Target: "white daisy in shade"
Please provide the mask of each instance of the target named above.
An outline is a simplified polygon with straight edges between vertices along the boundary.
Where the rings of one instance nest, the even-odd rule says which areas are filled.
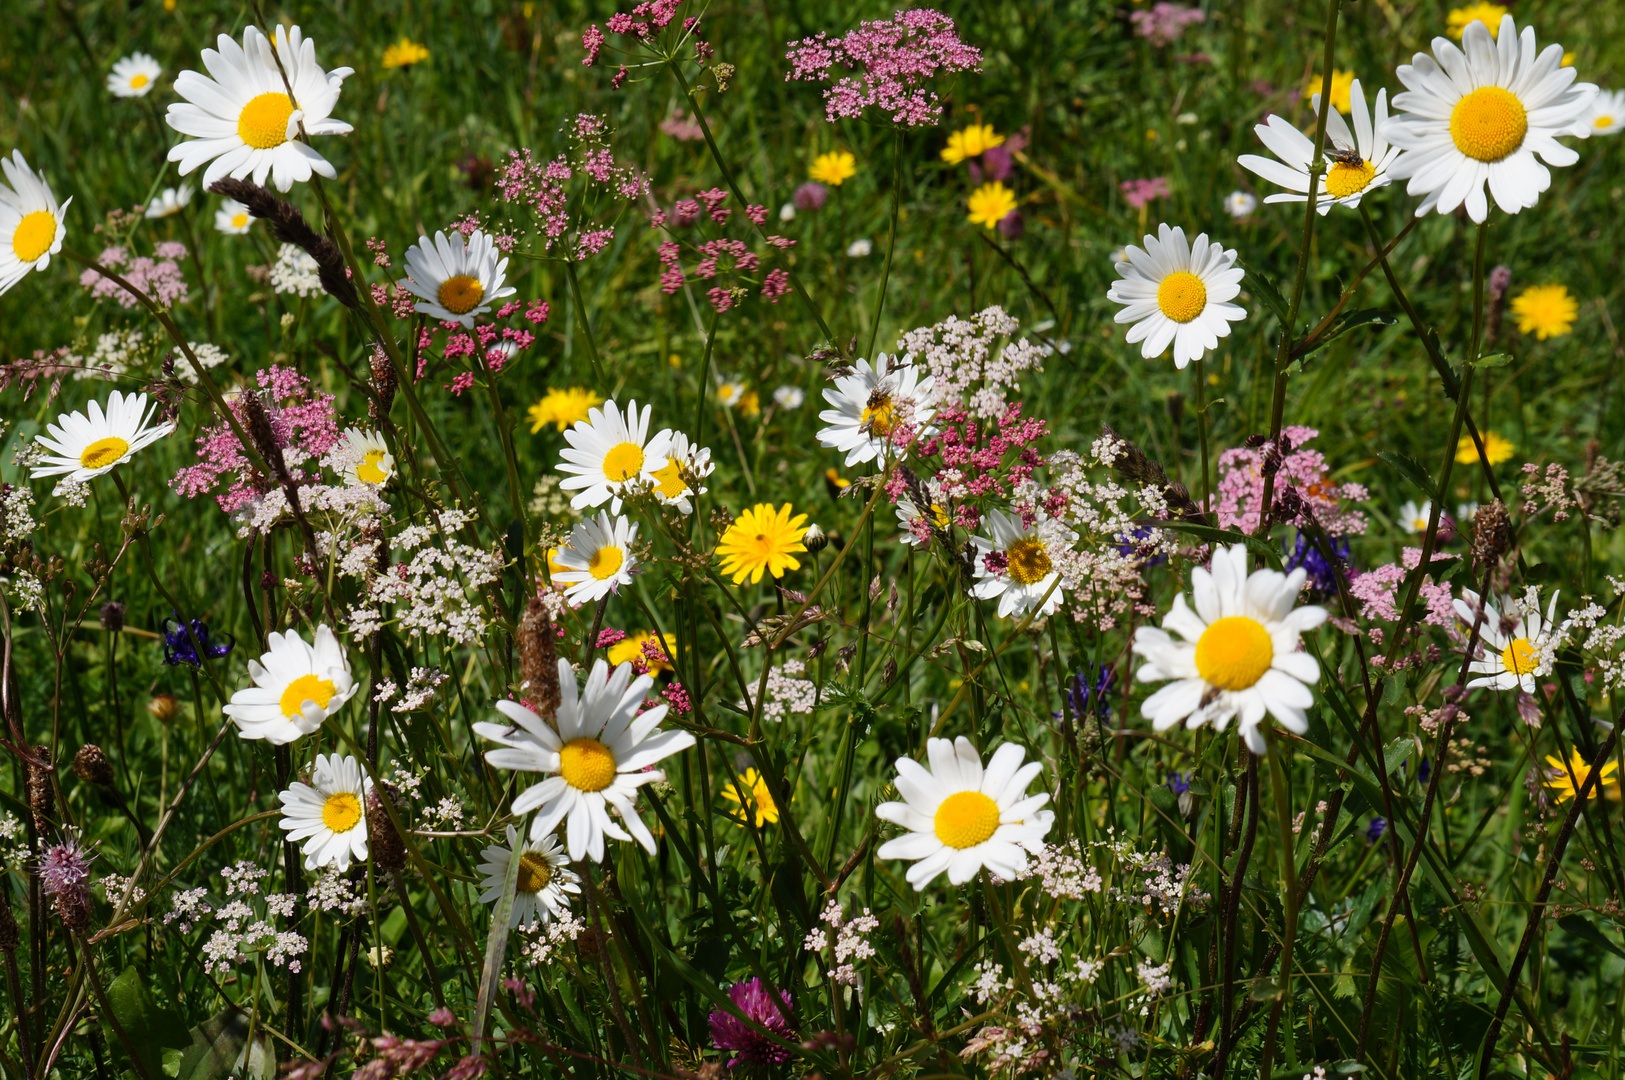
[[[1599,91],[1588,110],[1582,116],[1570,133],[1581,138],[1588,138],[1592,135],[1604,135],[1615,134],[1625,128],[1625,90],[1608,91]]]
[[[96,401],[89,402],[85,412],[60,413],[56,422],[48,425],[48,435],[37,436],[36,441],[49,450],[30,471],[33,478],[64,475],[69,483],[82,484],[129,460],[135,453],[171,433],[176,426],[170,421],[147,426],[156,405],[149,406],[146,394],[125,395],[114,389],[104,407]]]
[[[820,412],[819,419],[829,425],[818,432],[819,444],[846,453],[845,465],[852,466],[897,454],[896,436],[902,435],[910,439],[931,433],[928,423],[934,414],[934,376],[922,377],[910,354],[898,358],[880,354],[873,365],[861,357],[852,372],[836,379],[834,387],[823,390],[824,401],[834,407]]]
[[[805,399],[805,392],[799,387],[791,385],[781,385],[775,389],[772,396],[775,403],[782,409],[786,411],[792,411],[800,409]]]
[[[611,517],[607,512],[600,511],[596,519],[586,518],[574,526],[569,542],[552,556],[552,563],[563,569],[552,573],[552,583],[566,586],[566,598],[576,604],[592,603],[630,582],[639,562],[632,549],[639,527],[624,516]]]
[[[1360,81],[1351,82],[1349,101],[1353,132],[1336,107],[1327,110],[1326,153],[1330,169],[1321,177],[1317,197],[1317,211],[1326,215],[1334,204],[1357,208],[1364,193],[1392,183],[1387,170],[1399,153],[1382,135],[1388,112],[1385,88],[1376,93],[1374,118],[1368,110]],[[1271,114],[1265,122],[1254,127],[1255,133],[1276,158],[1247,154],[1237,158],[1241,166],[1288,191],[1267,195],[1265,203],[1293,203],[1306,201],[1309,188],[1309,167],[1315,156],[1314,142],[1279,114]],[[1320,94],[1312,95],[1313,108],[1318,116]]]
[[[1209,570],[1198,567],[1192,571],[1193,612],[1182,593],[1177,595],[1161,629],[1142,625],[1136,632],[1132,650],[1147,660],[1135,673],[1140,682],[1175,680],[1147,698],[1140,710],[1159,732],[1183,722],[1192,730],[1210,722],[1221,732],[1236,717],[1241,736],[1254,754],[1262,755],[1267,747],[1259,726],[1267,712],[1289,730],[1301,734],[1308,730],[1305,711],[1314,701],[1310,687],[1320,676],[1317,660],[1299,649],[1301,633],[1326,621],[1327,611],[1317,606],[1292,607],[1308,574],[1302,567],[1287,575],[1268,569],[1248,574],[1245,545],[1215,549]],[[1170,628],[1184,640],[1169,636]]]
[[[365,861],[368,856],[368,834],[365,810],[366,795],[373,783],[365,778],[356,757],[317,754],[310,784],[297,781],[278,795],[284,809],[278,826],[285,831],[289,841],[302,842],[305,870],[330,865],[341,873],[348,869],[352,861]]]
[[[166,188],[147,205],[143,214],[148,220],[165,218],[177,214],[190,203],[195,192],[190,184],[184,182],[177,187]]]
[[[1483,617],[1479,625],[1479,636],[1483,646],[1482,658],[1473,660],[1468,670],[1482,677],[1468,681],[1468,688],[1488,687],[1500,691],[1521,689],[1525,693],[1534,694],[1537,680],[1551,672],[1556,648],[1556,592],[1552,597],[1544,617],[1539,610],[1538,593],[1531,588],[1526,603],[1504,601],[1501,611],[1470,589],[1463,589],[1462,597],[1453,601],[1454,610],[1470,632],[1482,603]]]
[[[1393,177],[1408,180],[1407,193],[1423,197],[1416,216],[1436,210],[1445,215],[1464,205],[1473,221],[1484,222],[1489,208],[1485,188],[1504,212],[1515,213],[1535,205],[1552,180],[1546,165],[1569,166],[1579,160],[1576,151],[1555,141],[1558,136],[1569,134],[1590,107],[1598,89],[1593,84],[1577,84],[1575,70],[1561,66],[1563,47],[1555,44],[1538,51],[1533,28],[1525,26],[1520,36],[1510,15],[1504,15],[1494,36],[1481,20],[1465,27],[1461,48],[1442,36],[1432,40],[1433,57],[1419,52],[1396,72],[1408,89],[1393,98],[1397,112],[1386,124],[1382,133],[1403,151],[1388,169]]]
[[[334,462],[340,469],[347,484],[364,484],[376,487],[383,485],[395,474],[395,460],[386,443],[378,433],[349,427],[343,432],[344,442]]]
[[[923,528],[915,524],[925,516],[917,505],[909,496],[901,496],[895,508],[896,517],[902,528],[901,542],[910,546],[929,545],[928,534],[923,531],[934,524],[937,530],[947,530],[952,523],[947,510],[939,504],[933,503],[930,509],[931,517]]]
[[[274,745],[284,745],[319,729],[326,718],[336,714],[358,690],[344,651],[330,628],[324,624],[318,626],[312,643],[307,644],[295,630],[268,635],[269,650],[248,664],[248,674],[255,685],[237,690],[223,710],[238,727],[241,738],[253,740],[263,739]]]
[[[568,446],[559,452],[563,462],[557,469],[568,476],[559,483],[562,490],[582,489],[571,499],[572,508],[596,507],[608,501],[612,512],[620,513],[623,495],[633,486],[654,486],[653,471],[666,465],[669,440],[662,431],[652,439],[647,438],[651,406],[644,406],[640,414],[635,398],[624,413],[613,399],[588,410],[588,420],[578,421],[563,433]]]
[[[475,723],[476,734],[504,745],[485,754],[493,767],[553,774],[514,798],[511,808],[515,815],[537,810],[529,831],[533,841],[549,835],[564,820],[570,859],[602,861],[605,835],[618,840],[635,840],[653,854],[655,840],[636,813],[637,788],[666,779],[664,771],[650,766],[695,744],[695,736],[685,731],[660,731],[657,726],[668,710],[664,703],[638,713],[654,682],[650,674],[633,679],[631,663],[621,663],[612,673],[603,658],[596,661],[580,694],[569,661],[558,660],[562,698],[555,715],[556,729],[516,702],[501,700],[495,706],[511,723]],[[625,825],[624,829],[609,817],[611,808]]]
[[[686,433],[668,431],[659,432],[653,442],[665,446],[666,464],[649,472],[654,493],[663,505],[674,506],[685,516],[693,513],[692,497],[706,493],[708,489],[703,482],[714,470],[710,449],[693,447]]]
[[[62,214],[72,202],[71,198],[59,204],[45,181],[30,169],[20,151],[14,151],[10,159],[0,158],[0,167],[6,182],[0,185],[0,294],[8,290],[31,271],[47,269],[50,257],[60,251],[66,233]]]
[[[886,843],[875,852],[878,858],[914,861],[905,878],[919,892],[946,869],[951,885],[963,885],[984,868],[1006,881],[1016,879],[1026,870],[1028,852],[1037,853],[1053,821],[1053,812],[1041,808],[1050,800],[1047,792],[1029,796],[1025,790],[1043,769],[1040,761],[1023,764],[1024,748],[1009,742],[997,747],[984,771],[978,752],[967,738],[931,739],[927,743],[928,769],[910,758],[898,758],[895,785],[904,801],[881,803],[874,812],[879,819],[900,825],[909,832]]]
[[[976,583],[970,589],[971,595],[980,599],[998,599],[998,617],[1021,616],[1042,604],[1038,615],[1047,616],[1060,606],[1064,593],[1054,561],[1055,552],[1069,548],[1078,540],[1078,535],[1061,523],[1053,520],[1038,521],[1029,527],[1018,517],[994,509],[989,511],[986,522],[987,535],[974,535]]]
[[[1259,201],[1255,195],[1241,190],[1234,190],[1225,197],[1223,205],[1225,212],[1233,218],[1244,218],[1251,214],[1257,207]]]
[[[150,55],[140,52],[136,52],[115,62],[106,80],[106,90],[118,98],[141,98],[151,92],[163,70],[161,65]]]
[[[216,211],[214,221],[215,228],[220,232],[231,235],[246,235],[250,230],[253,220],[245,205],[232,199],[227,198],[222,200],[221,205]]]
[[[466,241],[461,233],[438,231],[432,241],[424,235],[406,251],[405,260],[408,277],[400,282],[401,286],[421,299],[414,309],[442,322],[455,322],[472,329],[476,317],[489,312],[492,302],[515,294],[516,288],[505,285],[505,275],[509,260],[498,252],[491,237],[476,229]]]
[[[511,825],[506,828],[507,845],[493,845],[483,849],[479,869],[482,889],[481,902],[493,905],[499,899],[505,886],[511,859],[517,855],[520,861],[514,901],[509,923],[510,929],[548,921],[569,912],[568,894],[580,894],[579,878],[567,866],[569,857],[555,835],[549,834],[537,841],[521,842],[516,829]]]
[[[334,166],[299,136],[348,135],[352,125],[330,118],[345,78],[354,71],[346,66],[327,73],[316,63],[314,42],[303,38],[299,27],[278,26],[274,44],[255,26],[245,28],[241,47],[229,35],[219,35],[216,49],[203,49],[202,59],[209,76],[190,70],[179,73],[173,88],[184,100],[170,105],[165,118],[169,126],[189,138],[170,149],[167,160],[179,163],[180,174],[186,175],[208,162],[201,184],[206,189],[219,179],[252,177],[253,183],[264,184],[268,174],[278,189],[287,192],[295,182],[307,182],[313,174],[335,178]],[[286,82],[277,60],[286,68]]]
[[[1142,247],[1131,245],[1124,249],[1125,259],[1116,263],[1118,277],[1107,297],[1125,307],[1114,316],[1117,323],[1132,323],[1125,340],[1131,344],[1143,341],[1142,357],[1149,359],[1163,355],[1172,343],[1176,368],[1182,369],[1217,346],[1219,338],[1230,335],[1230,323],[1245,319],[1246,310],[1229,302],[1239,294],[1244,271],[1234,266],[1238,253],[1208,241],[1205,232],[1189,243],[1182,228],[1159,224],[1157,237],[1145,235]]]
[[[1407,501],[1401,508],[1399,516],[1399,524],[1408,534],[1420,534],[1426,532],[1429,522],[1432,508],[1431,501],[1424,501],[1419,505],[1414,501]]]

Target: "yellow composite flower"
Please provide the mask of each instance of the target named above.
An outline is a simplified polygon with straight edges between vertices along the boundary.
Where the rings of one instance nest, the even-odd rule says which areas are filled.
[[[1510,306],[1512,314],[1517,317],[1519,332],[1526,334],[1532,333],[1541,341],[1570,333],[1578,314],[1578,302],[1562,284],[1531,286],[1513,299]]]
[[[1556,802],[1560,804],[1573,799],[1590,775],[1591,767],[1586,758],[1577,749],[1571,750],[1567,764],[1558,757],[1547,755],[1545,760],[1551,771],[1543,785],[1555,793]],[[1596,798],[1605,793],[1610,800],[1618,800],[1620,796],[1617,761],[1611,760],[1601,768],[1597,782],[1591,790],[1589,797]]]
[[[1016,199],[1014,193],[1000,182],[995,181],[982,185],[972,192],[968,200],[968,220],[972,223],[991,229],[997,226],[999,222],[1016,209]]]
[[[1351,112],[1351,91],[1355,76],[1354,70],[1333,69],[1331,84],[1331,105],[1340,112],[1346,114]],[[1323,84],[1323,76],[1317,74],[1306,80],[1301,96],[1306,100],[1310,100],[1321,91]]]
[[[588,419],[589,410],[602,403],[603,399],[589,390],[578,386],[566,389],[550,388],[539,401],[530,406],[527,411],[531,433],[537,433],[547,424],[552,422],[560,433],[578,422]]]
[[[767,785],[755,768],[747,768],[740,776],[737,782],[731,782],[724,786],[721,793],[723,797],[745,809],[754,807],[755,827],[760,828],[765,823],[779,823],[779,811]],[[735,822],[743,828],[743,819]]]
[[[612,667],[635,660],[647,662],[643,653],[645,643],[657,639],[656,634],[649,631],[640,631],[630,634],[610,647],[606,654],[607,660]],[[674,635],[667,633],[661,635],[663,651],[668,658],[674,655],[676,648]],[[673,671],[672,664],[668,662],[658,662],[650,666],[650,671]]]
[[[392,69],[411,65],[427,60],[431,53],[426,46],[413,42],[407,36],[402,36],[400,40],[387,46],[383,53],[382,64],[385,69]]]
[[[759,583],[765,571],[775,578],[782,577],[786,569],[797,569],[801,566],[794,553],[807,551],[803,541],[808,514],[792,515],[792,503],[786,502],[776,511],[771,504],[760,503],[743,512],[723,534],[715,552],[722,561],[721,572],[732,576],[732,584],[739,585],[749,578],[752,584]]]
[[[1514,446],[1509,440],[1495,432],[1486,430],[1480,433],[1484,443],[1486,457],[1491,466],[1497,465],[1510,459],[1514,452]],[[1460,438],[1455,461],[1465,464],[1475,463],[1479,460],[1477,450],[1470,434]]]
[[[1507,5],[1489,2],[1476,2],[1450,11],[1448,15],[1448,24],[1450,35],[1460,41],[1467,27],[1476,21],[1482,21],[1489,30],[1493,40],[1498,34],[1502,16],[1508,13]]]
[[[981,156],[987,150],[1002,145],[1005,141],[1005,136],[996,133],[992,125],[980,125],[974,124],[950,134],[947,145],[940,153],[941,159],[948,164],[958,164],[969,158]]]
[[[816,157],[808,171],[809,179],[837,188],[856,174],[855,158],[853,154],[844,150],[821,154]]]

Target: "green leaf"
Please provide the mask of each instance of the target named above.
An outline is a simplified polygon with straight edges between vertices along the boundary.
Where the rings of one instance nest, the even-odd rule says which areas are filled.
[[[1181,520],[1156,522],[1158,528],[1188,533],[1213,543],[1226,544],[1243,543],[1257,554],[1264,556],[1274,568],[1280,569],[1282,553],[1267,541],[1235,530],[1227,530],[1203,524]]]
[[[1242,268],[1249,288],[1260,298],[1276,317],[1283,328],[1289,330],[1289,309],[1287,303],[1273,283],[1256,271],[1245,261],[1238,258],[1236,265]]]
[[[1600,947],[1625,959],[1625,950],[1623,950],[1581,915],[1574,912],[1558,920],[1558,926],[1566,932]]]
[[[249,1041],[250,1017],[246,1012],[233,1009],[218,1014],[190,1030],[191,1043],[180,1055],[178,1067],[167,1072],[179,1080],[221,1080],[229,1075],[250,1080],[274,1080],[277,1070],[277,1062],[271,1041],[262,1027],[255,1028],[252,1042]]]
[[[1431,501],[1437,501],[1437,496],[1433,480],[1424,467],[1406,455],[1392,451],[1380,451],[1378,456],[1412,483]]]
[[[1509,353],[1494,353],[1479,358],[1472,366],[1479,368],[1496,368],[1506,366],[1512,362],[1513,356]]]
[[[186,1045],[179,1037],[184,1021],[170,1010],[158,1007],[139,972],[132,964],[107,986],[108,1002],[114,1017],[129,1040],[148,1076],[161,1076],[165,1048],[178,1049]]]
[[[1322,335],[1308,348],[1300,352],[1295,350],[1294,358],[1300,360],[1327,347],[1335,339],[1353,330],[1367,326],[1391,326],[1397,322],[1397,317],[1390,309],[1374,308],[1366,308],[1342,313]]]

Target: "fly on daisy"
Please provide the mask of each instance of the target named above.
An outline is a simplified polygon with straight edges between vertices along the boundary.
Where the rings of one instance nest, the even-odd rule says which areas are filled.
[[[1145,235],[1142,247],[1130,245],[1124,249],[1125,260],[1115,263],[1118,276],[1107,297],[1125,307],[1114,316],[1117,323],[1132,323],[1125,339],[1131,344],[1143,341],[1142,358],[1150,359],[1163,355],[1172,344],[1176,368],[1182,369],[1218,345],[1219,338],[1229,336],[1231,323],[1246,318],[1246,310],[1230,302],[1239,294],[1244,271],[1234,266],[1238,253],[1208,241],[1205,232],[1189,243],[1182,228],[1160,224],[1158,236]]]
[[[336,714],[359,689],[344,651],[331,629],[324,624],[318,626],[313,639],[309,644],[294,630],[268,634],[269,650],[248,664],[248,673],[254,685],[236,691],[223,711],[238,727],[241,738],[252,740],[264,739],[273,745],[285,745],[319,729],[327,718]]]
[[[929,422],[935,414],[935,377],[921,375],[911,356],[895,357],[880,354],[872,365],[861,357],[851,372],[836,379],[834,387],[823,390],[823,397],[832,408],[821,411],[818,418],[827,425],[816,433],[820,444],[845,453],[847,467],[895,455],[914,439],[931,432]]]
[[[683,730],[661,731],[657,726],[667,713],[666,704],[641,709],[654,683],[649,674],[633,678],[631,664],[620,664],[612,673],[604,659],[597,660],[579,693],[575,673],[566,659],[558,660],[558,673],[562,696],[555,715],[556,728],[516,702],[501,699],[495,706],[510,723],[479,722],[473,726],[479,736],[503,745],[486,753],[486,760],[496,768],[551,774],[513,799],[512,812],[521,815],[537,810],[529,831],[533,841],[551,834],[563,821],[571,860],[602,861],[605,837],[636,841],[652,854],[655,840],[636,812],[638,788],[666,779],[656,763],[695,744],[695,736]],[[609,817],[611,809],[624,825],[624,829]]]
[[[552,573],[552,582],[566,586],[566,598],[577,604],[591,603],[630,583],[639,563],[632,549],[639,527],[621,515],[612,519],[608,513],[600,511],[596,519],[588,518],[576,524],[567,545],[559,550],[552,561],[563,570]]]
[[[987,515],[987,534],[971,537],[976,550],[975,572],[977,580],[970,590],[971,595],[980,599],[998,599],[998,617],[1023,616],[1037,607],[1039,616],[1051,615],[1063,601],[1064,593],[1054,556],[1075,544],[1079,535],[1050,518],[1028,526],[1022,519],[993,508]]]
[[[722,562],[721,573],[731,576],[733,584],[740,585],[748,578],[753,585],[759,583],[765,572],[778,579],[788,570],[799,569],[800,563],[794,555],[808,550],[803,542],[808,514],[792,515],[792,505],[787,502],[776,510],[771,504],[758,504],[743,512],[724,532],[716,548],[716,554]]]
[[[14,151],[10,159],[0,158],[0,170],[4,173],[5,183],[0,184],[0,294],[4,293],[30,272],[48,268],[52,255],[60,251],[66,231],[62,216],[73,198],[59,204],[44,179],[31,170],[20,151]]]
[[[1390,183],[1388,169],[1400,151],[1389,145],[1382,132],[1388,117],[1386,90],[1378,89],[1374,116],[1368,112],[1362,86],[1357,78],[1349,83],[1346,103],[1328,111],[1326,130],[1328,169],[1320,178],[1316,209],[1324,216],[1334,204],[1357,208],[1364,194]],[[1245,169],[1288,190],[1267,196],[1265,203],[1304,203],[1309,190],[1310,166],[1316,156],[1314,142],[1279,114],[1272,114],[1253,131],[1278,160],[1248,153],[1236,159]],[[1341,112],[1346,107],[1353,122],[1352,133]],[[1318,91],[1312,95],[1314,109],[1318,112],[1320,101]]]
[[[1480,676],[1467,682],[1468,688],[1487,687],[1498,691],[1517,690],[1530,694],[1535,693],[1537,677],[1543,677],[1551,671],[1557,646],[1555,609],[1558,595],[1553,594],[1543,618],[1539,609],[1537,593],[1532,589],[1526,603],[1512,605],[1521,610],[1513,613],[1505,602],[1500,610],[1471,589],[1464,589],[1461,598],[1452,601],[1456,614],[1469,629],[1477,622],[1483,655],[1471,662],[1469,671]]]
[[[509,260],[501,256],[492,238],[480,230],[475,230],[465,241],[462,233],[438,231],[432,241],[424,235],[406,251],[405,260],[408,277],[400,282],[402,287],[420,298],[415,310],[441,322],[455,322],[470,330],[477,317],[488,312],[493,302],[512,295],[518,290],[504,283]]]
[[[1135,673],[1140,682],[1173,680],[1142,702],[1141,713],[1160,732],[1184,723],[1190,730],[1211,723],[1221,732],[1236,718],[1241,736],[1253,754],[1264,755],[1267,746],[1260,727],[1267,712],[1288,730],[1301,734],[1308,730],[1306,710],[1314,702],[1311,687],[1319,678],[1318,661],[1299,648],[1301,634],[1324,623],[1328,612],[1317,606],[1293,607],[1308,573],[1301,567],[1286,575],[1272,570],[1247,571],[1247,548],[1241,544],[1214,550],[1210,569],[1194,568],[1191,577],[1194,612],[1181,592],[1160,627],[1139,626],[1131,649],[1147,661]]]
[[[550,833],[537,841],[522,841],[516,829],[510,824],[506,829],[507,844],[487,846],[481,853],[481,903],[493,904],[499,899],[505,886],[511,859],[517,855],[520,861],[513,906],[509,922],[510,929],[548,922],[569,912],[569,894],[580,894],[579,878],[567,865],[569,858],[556,836]]]
[[[305,855],[304,866],[308,871],[331,864],[340,874],[348,869],[352,861],[363,862],[368,858],[368,832],[364,800],[373,783],[364,777],[356,757],[317,754],[309,785],[297,781],[278,795],[283,808],[279,827],[286,832],[288,841],[299,842]]]
[[[661,433],[651,440],[648,435],[651,407],[646,405],[640,412],[634,398],[623,413],[615,400],[606,401],[602,408],[589,408],[587,420],[577,422],[563,433],[568,446],[559,452],[563,462],[557,468],[567,476],[559,485],[563,490],[579,490],[570,503],[575,508],[595,507],[609,501],[611,513],[620,513],[624,495],[632,488],[655,484],[652,473],[664,465],[669,440]]]
[[[163,70],[160,64],[151,56],[142,52],[136,52],[115,62],[106,80],[106,89],[116,97],[125,98],[143,97],[151,92]]]
[[[157,405],[149,406],[146,394],[126,395],[114,389],[105,406],[91,400],[84,414],[77,411],[61,414],[36,441],[52,453],[45,454],[31,470],[33,479],[66,474],[67,483],[82,484],[131,459],[134,454],[174,431],[173,421],[149,425]]]
[[[354,70],[346,67],[327,72],[317,64],[314,43],[304,38],[299,27],[276,26],[274,44],[255,26],[245,28],[241,46],[228,35],[219,35],[216,49],[204,49],[201,56],[209,77],[188,69],[177,77],[174,90],[185,100],[171,104],[165,117],[168,125],[188,138],[170,149],[167,160],[178,163],[183,177],[208,162],[201,184],[206,189],[222,177],[245,178],[263,186],[268,175],[279,190],[285,191],[315,174],[331,179],[337,176],[334,167],[302,137],[349,134],[352,125],[330,118],[344,80]]]

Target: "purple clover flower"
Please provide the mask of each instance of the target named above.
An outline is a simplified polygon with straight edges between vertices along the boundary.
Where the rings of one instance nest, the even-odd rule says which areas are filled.
[[[715,1009],[708,1017],[713,1040],[718,1049],[729,1051],[737,1055],[727,1063],[731,1069],[744,1064],[763,1066],[782,1065],[790,1060],[791,1052],[742,1022],[730,1013]],[[729,991],[729,997],[740,1012],[762,1028],[784,1039],[793,1041],[794,1031],[786,1017],[791,1005],[791,997],[780,990],[781,1007],[759,978],[754,977],[747,981],[734,984]]]

